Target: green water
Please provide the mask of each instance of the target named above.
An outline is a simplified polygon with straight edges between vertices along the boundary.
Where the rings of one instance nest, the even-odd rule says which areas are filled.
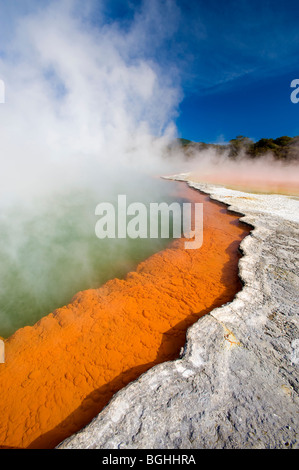
[[[36,323],[41,317],[70,302],[73,296],[79,291],[100,286],[108,280],[116,277],[122,278],[140,262],[152,254],[166,247],[170,240],[165,239],[98,239],[95,234],[95,225],[100,216],[95,216],[95,207],[100,202],[116,202],[118,194],[126,194],[129,202],[171,202],[175,201],[174,183],[148,178],[136,188],[127,184],[117,188],[117,192],[108,196],[98,191],[96,195],[93,191],[70,192],[66,194],[58,194],[45,201],[37,202],[33,207],[20,209],[20,207],[12,209],[1,217],[0,222],[1,239],[0,254],[0,336],[7,337],[19,328]]]

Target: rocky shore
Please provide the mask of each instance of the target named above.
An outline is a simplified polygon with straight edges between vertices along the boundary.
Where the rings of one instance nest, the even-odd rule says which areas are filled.
[[[109,404],[88,426],[59,445],[58,448],[94,448],[109,449],[142,448],[146,449],[257,448],[298,448],[299,410],[299,373],[299,200],[288,196],[252,194],[188,181],[188,175],[180,175],[171,179],[187,181],[190,186],[208,194],[212,199],[225,203],[231,211],[243,214],[240,220],[254,227],[251,234],[243,240],[240,247],[243,255],[239,263],[239,275],[244,286],[232,302],[214,310],[197,321],[187,332],[187,341],[179,359],[156,366],[116,394]]]

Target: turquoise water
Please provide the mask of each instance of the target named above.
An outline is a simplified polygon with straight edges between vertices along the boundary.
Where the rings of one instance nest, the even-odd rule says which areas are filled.
[[[175,183],[153,178],[144,178],[136,187],[133,183],[117,187],[117,193],[103,194],[100,190],[95,193],[87,190],[65,194],[57,194],[46,201],[39,202],[27,209],[14,208],[0,219],[1,240],[0,255],[0,336],[7,337],[19,328],[28,325],[32,325],[45,315],[70,302],[72,298],[78,291],[98,287],[108,280],[115,277],[122,278],[140,262],[152,254],[166,247],[170,240],[165,239],[98,239],[95,234],[95,225],[100,216],[95,216],[95,208],[99,202],[116,202],[118,194],[126,194],[129,202],[171,202],[175,200]]]

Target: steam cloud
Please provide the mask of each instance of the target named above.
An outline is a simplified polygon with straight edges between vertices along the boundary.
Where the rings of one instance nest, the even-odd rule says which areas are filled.
[[[74,1],[54,2],[44,10],[35,8],[33,13],[20,17],[15,26],[15,33],[5,48],[7,54],[0,57],[0,69],[6,85],[6,104],[2,106],[0,134],[2,163],[0,179],[1,197],[2,204],[21,196],[22,200],[58,189],[96,184],[113,177],[114,172],[120,172],[120,165],[156,171],[164,145],[175,135],[175,128],[172,122],[181,92],[167,72],[145,56],[140,38],[145,22],[154,21],[160,11],[144,6],[127,31],[116,23],[108,25],[99,16],[97,28],[87,21],[88,11],[81,6],[80,17]]]
[[[203,151],[189,150],[189,160],[185,167],[190,171],[193,180],[215,184],[231,186],[236,189],[269,193],[278,193],[299,195],[298,161],[282,161],[278,160],[269,152],[254,159],[250,158],[244,152],[239,154],[236,159],[230,158],[228,149],[220,155],[215,149],[211,148]],[[294,153],[295,151],[299,154],[299,148],[294,148]]]
[[[0,175],[0,227],[2,238],[0,250],[0,335],[7,336],[17,327],[36,321],[40,316],[65,303],[79,290],[97,285],[109,278],[132,267],[132,259],[143,259],[142,248],[125,241],[99,245],[94,232],[96,220],[94,212],[98,202],[111,200],[115,194],[135,193],[137,202],[144,193],[158,195],[161,186],[156,181],[144,181],[140,174],[160,175],[170,171],[170,161],[162,158],[166,146],[175,136],[175,127],[172,122],[181,95],[177,77],[156,63],[149,52],[147,31],[151,31],[154,48],[170,31],[155,27],[168,12],[175,10],[168,1],[160,7],[158,2],[145,2],[140,8],[129,26],[115,22],[108,24],[100,8],[95,26],[92,20],[96,6],[104,6],[99,2],[64,1],[29,2],[29,10],[10,19],[6,18],[12,29],[1,45],[0,69],[6,88],[5,104],[0,105],[1,170]],[[147,256],[152,252],[147,246],[143,256]]]
[[[164,158],[169,150],[168,145],[176,136],[176,129],[173,123],[182,95],[178,67],[153,59],[162,41],[167,41],[175,29],[179,13],[175,2],[154,0],[142,2],[132,21],[107,23],[102,2],[69,0],[57,1],[23,1],[23,14],[13,11],[14,2],[8,2],[12,9],[12,18],[2,17],[0,24],[3,28],[0,61],[0,77],[5,83],[5,104],[0,105],[0,133],[1,155],[0,190],[0,226],[2,241],[0,252],[0,335],[8,335],[17,327],[28,322],[22,318],[34,310],[30,323],[36,321],[39,316],[69,300],[80,289],[90,287],[101,279],[95,277],[99,264],[94,260],[100,250],[105,259],[103,264],[113,266],[117,259],[133,248],[121,246],[96,246],[94,209],[99,202],[111,200],[115,194],[126,194],[128,189],[140,195],[145,193],[156,196],[162,189],[154,180],[150,183],[135,175],[142,173],[153,175],[169,174],[189,170],[180,148],[173,148],[171,158]],[[232,172],[239,178],[247,171],[247,163],[228,162],[226,157],[216,158],[212,151],[197,155],[189,164],[190,171],[196,168],[200,179],[217,178],[218,170]],[[269,179],[274,164],[263,161],[264,174]],[[252,174],[261,174],[261,168],[252,166]],[[96,21],[92,21],[96,6]]]

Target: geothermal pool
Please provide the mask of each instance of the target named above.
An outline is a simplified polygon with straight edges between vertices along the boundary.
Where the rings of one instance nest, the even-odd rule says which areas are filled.
[[[95,214],[96,205],[101,202],[116,202],[117,195],[107,192],[107,184],[105,190],[72,192],[59,194],[45,200],[37,201],[29,207],[13,207],[0,216],[0,228],[2,242],[0,248],[0,337],[8,337],[21,327],[35,324],[41,317],[68,303],[77,292],[89,288],[94,288],[115,277],[122,278],[140,262],[152,254],[166,247],[169,240],[160,238],[156,239],[98,239],[95,235],[95,226],[98,218]],[[170,203],[175,200],[175,187],[168,184],[157,178],[143,177],[138,175],[138,185],[132,181],[122,187],[120,182],[118,188],[119,194],[126,193],[128,201],[151,202],[164,201]]]
[[[199,318],[214,308],[232,300],[241,286],[238,276],[239,244],[249,232],[249,227],[240,223],[237,216],[228,212],[224,205],[211,201],[209,197],[189,188],[185,183],[162,182],[168,193],[175,191],[175,198],[204,203],[204,239],[202,247],[197,250],[184,250],[184,239],[174,240],[167,248],[155,247],[157,252],[141,263],[122,279],[111,279],[100,287],[79,292],[69,304],[44,317],[33,326],[20,329],[5,341],[6,363],[0,365],[1,418],[0,429],[0,446],[8,448],[52,448],[64,439],[84,426],[103,409],[115,392],[156,364],[177,358],[184,343],[187,328]]]
[[[252,166],[244,167],[242,172],[236,163],[232,168],[225,169],[220,173],[216,168],[209,171],[201,171],[188,173],[191,181],[196,182],[206,183],[240,191],[261,194],[278,194],[299,197],[299,191],[298,169],[294,166],[284,166],[280,167],[274,164],[274,168],[261,166],[258,161],[256,168]]]

